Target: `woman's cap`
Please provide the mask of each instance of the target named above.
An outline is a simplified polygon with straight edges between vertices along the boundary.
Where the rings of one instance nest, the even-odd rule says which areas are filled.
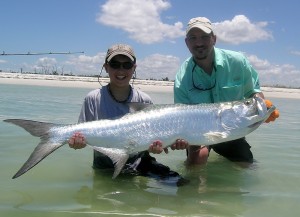
[[[198,28],[205,32],[205,33],[210,34],[212,31],[212,25],[209,19],[208,19],[204,17],[197,17],[195,18],[191,18],[189,22],[186,30],[186,34],[188,34],[189,31],[193,28]]]
[[[132,60],[134,62],[136,61],[136,57],[135,56],[134,51],[129,45],[125,44],[115,44],[108,49],[105,60],[108,62],[114,57],[118,55],[122,55],[126,56]]]

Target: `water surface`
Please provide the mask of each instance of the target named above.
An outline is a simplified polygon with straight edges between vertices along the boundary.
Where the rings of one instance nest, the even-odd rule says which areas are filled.
[[[24,175],[16,179],[10,179],[27,159],[40,139],[33,137],[20,128],[2,121],[8,118],[20,118],[59,123],[76,123],[80,111],[83,98],[91,90],[80,88],[46,87],[38,86],[8,85],[0,84],[0,91],[0,178],[0,216],[20,216],[24,217],[43,216],[67,217],[72,216],[182,216],[282,216],[300,216],[300,189],[299,185],[300,175],[300,150],[299,146],[300,128],[299,99],[285,99],[277,98],[271,99],[280,110],[281,117],[274,123],[263,125],[247,137],[252,149],[256,161],[251,168],[244,169],[212,152],[206,166],[188,168],[184,166],[185,155],[184,151],[172,151],[168,154],[155,155],[157,159],[190,180],[189,184],[179,187],[174,184],[150,178],[140,177],[118,176],[115,180],[111,179],[111,171],[96,172],[91,168],[92,160],[92,151],[88,148],[76,151],[65,146],[56,151]],[[172,103],[172,93],[165,93],[147,92],[156,103]]]

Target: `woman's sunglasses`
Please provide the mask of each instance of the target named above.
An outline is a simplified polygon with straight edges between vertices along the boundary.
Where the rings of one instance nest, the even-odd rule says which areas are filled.
[[[127,70],[131,69],[134,65],[134,63],[132,62],[121,62],[115,61],[112,61],[108,62],[109,66],[114,69],[120,69],[122,65],[122,68]]]

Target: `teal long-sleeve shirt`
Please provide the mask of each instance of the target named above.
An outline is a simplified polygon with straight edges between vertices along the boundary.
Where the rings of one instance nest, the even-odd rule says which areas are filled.
[[[238,52],[215,48],[214,49],[215,56],[214,63],[214,69],[211,75],[209,75],[202,70],[194,61],[192,57],[183,62],[176,75],[174,86],[174,102],[177,103],[192,104],[222,102],[240,100],[248,98],[255,93],[261,92],[257,70],[254,69],[244,55]]]

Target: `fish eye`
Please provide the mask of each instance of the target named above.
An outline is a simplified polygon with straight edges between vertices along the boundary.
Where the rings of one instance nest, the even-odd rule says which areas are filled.
[[[253,102],[253,100],[251,99],[247,99],[249,100],[245,100],[244,103],[247,107],[248,106],[252,104]]]

